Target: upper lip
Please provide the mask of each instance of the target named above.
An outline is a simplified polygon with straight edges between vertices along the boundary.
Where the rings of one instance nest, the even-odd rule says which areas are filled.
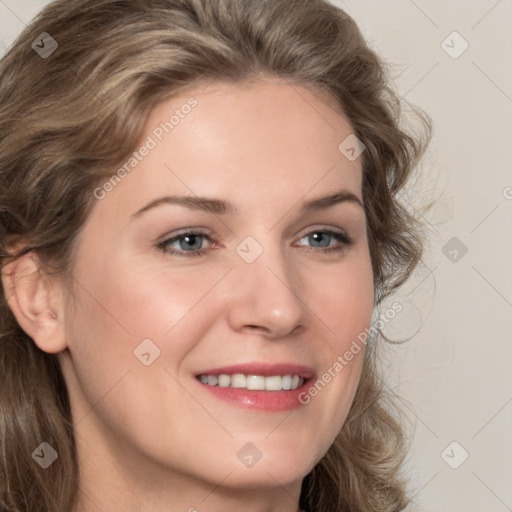
[[[313,369],[307,366],[288,363],[282,363],[272,364],[260,362],[254,362],[250,363],[247,363],[214,368],[201,371],[196,373],[196,376],[205,375],[218,375],[223,374],[228,375],[239,374],[265,376],[288,375],[297,375],[302,378],[307,379],[314,377],[315,373]]]

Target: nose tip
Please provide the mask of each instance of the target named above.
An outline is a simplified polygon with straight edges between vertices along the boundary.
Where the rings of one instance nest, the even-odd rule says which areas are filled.
[[[282,256],[274,257],[268,253],[261,256],[250,265],[242,261],[232,276],[232,288],[228,314],[229,323],[234,330],[251,332],[260,331],[268,337],[276,338],[288,335],[297,331],[305,320],[305,305],[295,290],[299,283],[293,271],[283,260]]]
[[[286,318],[280,310],[274,308],[270,313],[268,321],[264,323],[260,321],[260,324],[249,324],[241,326],[240,330],[243,330],[252,333],[261,333],[270,338],[277,338],[292,334],[297,334],[295,333],[304,327],[299,323],[290,318]]]

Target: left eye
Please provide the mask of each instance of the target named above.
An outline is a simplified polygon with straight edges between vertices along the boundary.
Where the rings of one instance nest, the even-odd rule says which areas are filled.
[[[331,231],[313,231],[300,239],[302,240],[306,238],[311,241],[318,242],[322,245],[316,246],[321,248],[329,246],[330,242],[333,238],[343,242],[348,243],[345,236],[343,234]]]

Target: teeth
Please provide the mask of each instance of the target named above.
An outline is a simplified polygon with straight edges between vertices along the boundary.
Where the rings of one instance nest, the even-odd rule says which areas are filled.
[[[268,376],[270,377],[265,377],[265,389],[271,391],[278,391],[282,390],[282,377],[278,376]]]
[[[285,390],[290,390],[292,385],[292,380],[293,380],[291,375],[287,375],[282,377],[282,389]]]
[[[236,388],[246,388],[247,380],[246,376],[242,374],[235,374],[231,376],[231,387]]]
[[[217,376],[213,375],[208,375],[207,378],[207,384],[210,385],[216,385],[218,384],[218,380]]]
[[[218,386],[221,387],[229,387],[231,382],[231,377],[228,375],[224,375],[222,374],[218,376]]]
[[[271,376],[266,376],[235,374],[232,375],[222,374],[220,375],[200,375],[199,380],[204,384],[212,386],[228,387],[252,390],[269,391],[294,390],[301,386],[304,382],[304,378],[297,375]]]
[[[258,376],[251,375],[247,376],[247,389],[252,390],[265,390],[265,377],[261,376]]]

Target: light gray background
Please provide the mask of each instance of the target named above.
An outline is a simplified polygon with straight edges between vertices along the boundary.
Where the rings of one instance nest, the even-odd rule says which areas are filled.
[[[413,424],[413,440],[407,466],[415,501],[407,512],[504,512],[512,509],[512,380],[512,338],[510,332],[512,317],[512,0],[391,0],[349,0],[334,2],[353,16],[374,48],[392,65],[397,90],[403,97],[427,111],[435,125],[434,139],[422,167],[422,180],[402,197],[414,209],[435,198],[436,204],[424,217],[429,233],[429,247],[422,266],[396,298],[405,308],[386,329],[395,339],[410,338],[406,343],[387,350],[385,359],[388,387],[404,399],[402,406]],[[16,35],[47,2],[32,0],[0,0],[0,54],[10,45]],[[449,466],[459,465],[467,452],[468,457],[456,470]],[[459,55],[467,42],[467,50]]]

